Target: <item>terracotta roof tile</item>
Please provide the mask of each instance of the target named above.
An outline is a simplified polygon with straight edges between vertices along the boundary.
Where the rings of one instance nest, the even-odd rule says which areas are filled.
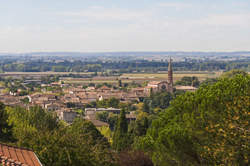
[[[7,145],[1,144],[0,145],[0,163],[4,163],[3,165],[13,164],[15,165],[19,165],[36,166],[40,166],[42,165],[39,160],[36,156],[35,153],[30,150],[22,148],[19,148]]]

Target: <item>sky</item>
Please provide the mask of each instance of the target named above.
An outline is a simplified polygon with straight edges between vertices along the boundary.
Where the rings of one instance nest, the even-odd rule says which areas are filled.
[[[53,52],[57,51],[90,52],[129,51],[250,51],[250,0],[0,0],[0,52]]]

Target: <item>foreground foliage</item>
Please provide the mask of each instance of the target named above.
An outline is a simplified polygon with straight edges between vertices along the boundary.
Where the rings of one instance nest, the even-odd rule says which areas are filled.
[[[158,119],[153,121],[153,123],[146,136],[139,139],[134,143],[135,146],[147,152],[152,158],[155,165],[229,165],[248,165],[249,161],[250,143],[249,117],[250,103],[250,77],[245,75],[237,75],[230,78],[222,78],[215,84],[208,86],[204,86],[194,93],[186,93],[183,95],[179,96],[172,102],[170,107],[158,117]]]
[[[110,146],[108,142],[104,136],[100,133],[92,123],[79,118],[74,121],[72,125],[66,125],[57,120],[56,116],[51,113],[47,112],[37,106],[28,110],[21,108],[5,108],[8,115],[7,123],[11,126],[12,135],[16,139],[11,143],[23,147],[30,148],[36,153],[43,164],[47,166],[60,166],[77,165],[88,166],[109,165],[113,165],[115,160],[112,154]]]

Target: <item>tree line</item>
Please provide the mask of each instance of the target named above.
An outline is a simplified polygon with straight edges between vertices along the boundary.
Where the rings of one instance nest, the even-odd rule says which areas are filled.
[[[148,72],[167,71],[168,67],[168,62],[140,60],[141,61],[117,61],[113,62],[105,61],[99,61],[93,62],[89,61],[76,61],[72,62],[70,61],[58,62],[60,63],[53,62],[35,61],[19,63],[15,61],[8,61],[0,63],[0,71],[3,72],[45,72],[49,71],[58,72],[104,72],[103,75],[108,74],[130,73],[135,71],[138,72]],[[223,70],[228,71],[234,69],[241,69],[246,71],[250,71],[250,65],[249,61],[234,61],[230,62],[208,61],[202,61],[198,63],[196,62],[174,62],[173,66],[175,71],[214,71]]]

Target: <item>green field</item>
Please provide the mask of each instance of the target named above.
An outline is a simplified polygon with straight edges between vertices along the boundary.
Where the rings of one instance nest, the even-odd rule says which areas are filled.
[[[63,78],[62,80],[66,83],[85,84],[93,83],[97,84],[104,83],[116,84],[119,78],[120,79],[121,79],[123,83],[128,83],[133,82],[142,83],[146,81],[156,81],[167,80],[168,76],[168,74],[166,73],[158,73],[154,74],[150,73],[130,73],[128,74],[124,74],[119,77],[104,77],[84,78]],[[177,72],[173,74],[174,80],[175,81],[179,80],[183,77],[187,76],[191,77],[193,76],[198,77],[199,80],[202,81],[206,79],[207,78],[215,78],[220,76],[222,74],[219,72]]]

